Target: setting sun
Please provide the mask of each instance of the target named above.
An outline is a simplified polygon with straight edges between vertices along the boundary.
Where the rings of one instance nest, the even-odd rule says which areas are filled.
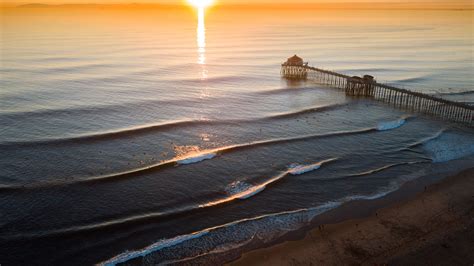
[[[209,6],[213,4],[214,1],[212,0],[188,0],[189,3],[193,6],[200,8],[204,8]]]

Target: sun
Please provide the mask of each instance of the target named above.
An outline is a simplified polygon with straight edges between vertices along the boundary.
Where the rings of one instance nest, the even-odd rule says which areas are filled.
[[[213,4],[214,0],[187,0],[189,4],[198,8],[204,8],[209,6]]]

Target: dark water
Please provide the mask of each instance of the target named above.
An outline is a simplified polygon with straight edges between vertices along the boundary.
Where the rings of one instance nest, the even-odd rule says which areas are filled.
[[[279,12],[238,11],[217,9],[207,12],[206,25],[201,24],[196,32],[196,18],[190,10],[81,10],[74,12],[46,9],[34,10],[24,9],[5,12],[0,91],[0,264],[91,264],[107,261],[112,264],[154,252],[155,262],[175,262],[234,249],[258,238],[265,242],[305,225],[316,215],[350,200],[377,198],[397,189],[407,181],[436,172],[448,175],[473,165],[474,130],[368,101],[349,98],[340,91],[312,83],[289,83],[279,78],[279,63],[296,51],[315,65],[351,74],[372,73],[380,80],[463,102],[473,102],[472,25],[468,23],[471,12],[449,11],[441,12],[390,11],[390,20],[372,10],[347,14],[343,11],[291,11],[283,21]]]

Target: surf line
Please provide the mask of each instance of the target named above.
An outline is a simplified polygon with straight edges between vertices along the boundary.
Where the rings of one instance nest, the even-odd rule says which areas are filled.
[[[180,214],[200,209],[212,207],[230,202],[238,199],[242,200],[247,199],[257,194],[265,189],[268,185],[276,182],[288,175],[299,175],[319,169],[324,164],[338,160],[338,158],[331,158],[313,164],[305,165],[292,165],[285,171],[258,185],[249,185],[248,189],[226,196],[228,197],[197,205],[190,205],[179,208],[172,211],[158,212],[139,215],[93,224],[61,229],[47,231],[43,231],[40,233],[25,233],[17,235],[3,236],[0,238],[12,240],[15,239],[34,238],[71,233],[75,233],[83,231],[95,230],[101,228],[112,226],[116,226],[137,221]]]
[[[334,104],[318,106],[286,113],[271,114],[271,115],[259,118],[247,119],[215,120],[206,119],[192,120],[187,119],[170,121],[163,123],[150,124],[139,126],[124,128],[116,130],[106,131],[82,135],[77,135],[61,138],[48,138],[29,141],[14,141],[0,142],[0,146],[7,147],[26,146],[49,145],[62,145],[72,143],[77,143],[103,141],[126,137],[129,136],[146,134],[152,132],[174,128],[201,125],[232,125],[244,123],[252,123],[256,122],[287,118],[313,112],[316,113],[332,110],[349,105],[349,103],[343,104]]]
[[[317,163],[306,165],[294,165],[290,166],[287,170],[271,178],[260,184],[256,185],[252,185],[245,183],[244,188],[244,190],[240,191],[225,198],[199,205],[201,208],[205,207],[209,207],[218,205],[238,199],[247,199],[263,191],[268,185],[276,182],[282,179],[288,175],[301,175],[318,169],[324,164],[334,161],[338,160],[338,158],[333,158],[324,160]]]
[[[5,191],[12,190],[33,189],[51,186],[65,186],[75,184],[83,184],[112,181],[134,177],[143,174],[149,173],[170,167],[182,166],[186,165],[193,164],[212,159],[222,154],[239,150],[261,146],[283,143],[285,143],[315,139],[367,133],[376,132],[377,128],[363,128],[358,130],[346,131],[340,131],[323,134],[306,135],[292,138],[280,138],[257,141],[241,144],[231,145],[214,149],[205,150],[195,153],[177,157],[154,164],[122,172],[105,175],[97,176],[90,178],[67,181],[47,181],[29,185],[17,185],[0,187],[0,190]]]
[[[290,138],[280,138],[250,142],[242,144],[231,145],[214,149],[205,150],[198,152],[174,158],[150,165],[118,173],[97,176],[90,178],[67,181],[50,181],[40,182],[30,185],[10,185],[0,186],[0,191],[31,189],[41,188],[51,186],[64,186],[74,184],[83,184],[110,181],[133,177],[166,168],[198,163],[203,161],[212,159],[221,154],[238,150],[260,146],[301,141],[313,139],[335,137],[340,136],[362,134],[394,129],[401,126],[407,122],[403,116],[399,121],[404,121],[395,123],[395,126],[383,127],[381,129],[380,122],[376,127],[372,127],[346,131],[339,131],[322,134],[313,134]],[[390,122],[381,122],[384,123],[392,123]]]

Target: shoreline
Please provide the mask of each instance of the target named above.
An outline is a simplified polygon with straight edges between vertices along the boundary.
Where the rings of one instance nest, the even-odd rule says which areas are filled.
[[[271,239],[258,237],[253,237],[247,241],[235,244],[234,248],[223,250],[215,250],[211,252],[201,254],[197,256],[187,257],[175,260],[164,260],[159,257],[159,253],[152,252],[146,256],[141,256],[130,259],[118,264],[125,265],[155,265],[156,263],[165,262],[178,265],[200,264],[205,265],[221,265],[226,264],[230,265],[255,264],[265,264],[267,255],[273,249],[285,244],[304,241],[313,231],[317,231],[321,224],[325,228],[342,223],[368,219],[375,216],[377,212],[386,209],[390,209],[398,205],[411,202],[435,187],[446,187],[446,184],[452,182],[456,184],[460,176],[468,176],[471,183],[465,186],[470,188],[470,192],[474,191],[474,168],[469,169],[463,168],[456,170],[444,170],[447,168],[452,168],[454,162],[450,162],[438,164],[435,170],[408,181],[403,184],[396,190],[377,198],[367,199],[358,199],[346,202],[334,208],[325,211],[314,216],[313,219],[297,229],[288,231],[275,238],[271,237]],[[281,260],[266,264],[272,264],[286,265],[295,263],[283,263],[285,256]],[[277,252],[277,255],[289,253],[283,250]],[[362,264],[355,262],[348,262],[345,264]],[[312,260],[308,260],[304,265],[311,264]],[[474,196],[471,200],[471,205],[474,206]],[[265,256],[265,261],[260,258]],[[306,244],[313,245],[311,242]],[[474,240],[474,234],[471,239]],[[252,255],[251,259],[247,258]]]
[[[271,265],[303,264],[308,265],[312,263],[333,265],[348,264],[378,264],[382,263],[401,264],[431,261],[447,264],[472,263],[474,258],[474,250],[468,243],[474,239],[473,221],[474,213],[474,167],[443,179],[442,175],[425,176],[405,183],[401,188],[381,198],[373,200],[359,200],[347,203],[337,208],[321,214],[312,221],[310,226],[289,234],[278,241],[265,247],[244,252],[239,258],[234,257],[230,265],[266,264]]]

